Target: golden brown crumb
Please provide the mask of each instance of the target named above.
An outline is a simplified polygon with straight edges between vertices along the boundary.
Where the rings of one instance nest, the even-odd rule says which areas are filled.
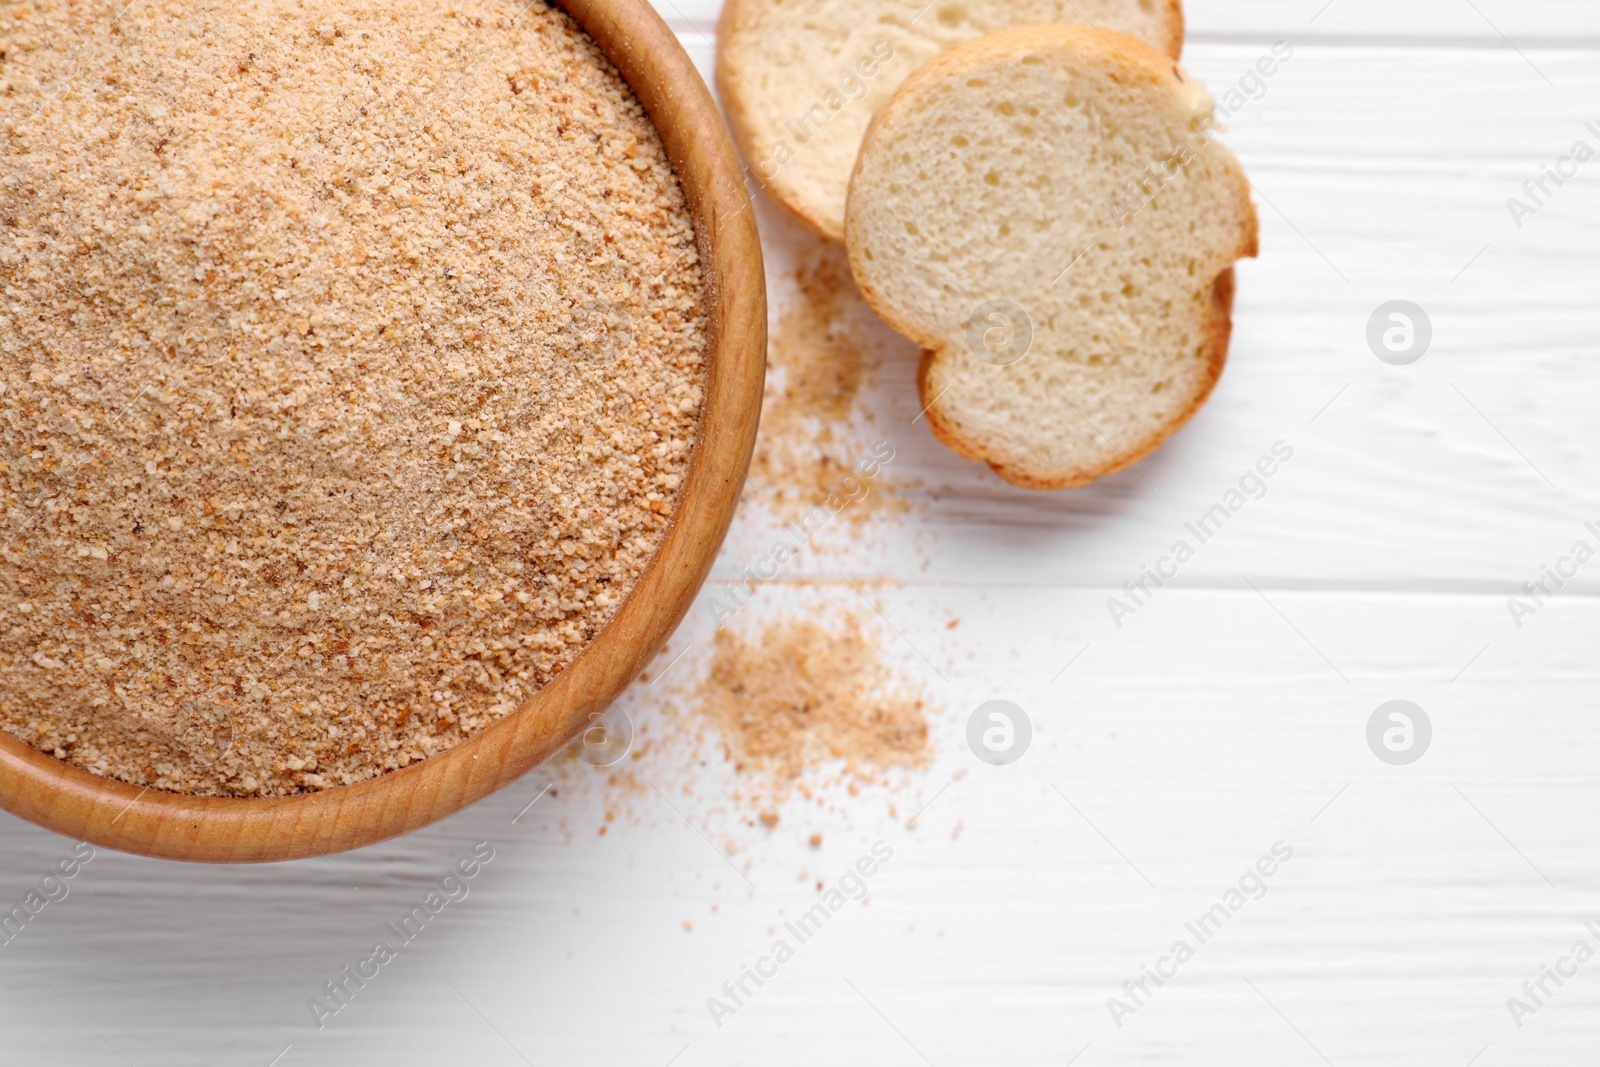
[[[777,622],[766,628],[756,641],[747,641],[728,628],[718,632],[709,673],[700,688],[698,709],[727,739],[737,764],[776,779],[781,790],[796,783],[806,771],[826,761],[839,760],[854,772],[926,765],[928,757],[928,728],[923,697],[905,693],[879,657],[877,641],[863,634],[860,618],[848,615],[825,627],[810,619]]]
[[[793,276],[797,297],[781,316],[771,334],[768,352],[769,375],[758,442],[745,495],[785,521],[796,519],[839,491],[875,440],[852,422],[859,393],[869,368],[877,361],[876,342],[869,334],[873,317],[854,286],[842,247],[820,242],[802,252]],[[877,477],[871,482],[871,492],[840,514],[856,524],[884,511],[905,510],[891,489],[891,478]]]
[[[609,619],[658,546],[687,466],[700,402],[706,326],[692,223],[656,132],[620,77],[570,18],[540,2],[416,0],[261,0],[202,6],[170,0],[25,0],[0,7],[0,728],[93,772],[151,788],[203,794],[283,794],[356,782],[440,752],[514,709],[561,670]]]
[[[814,849],[820,848],[823,840],[821,833],[814,833],[809,840],[809,845]]]

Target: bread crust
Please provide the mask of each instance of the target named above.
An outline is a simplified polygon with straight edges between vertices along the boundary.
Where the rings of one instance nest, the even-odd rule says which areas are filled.
[[[939,353],[924,349],[918,372],[918,391],[931,430],[938,441],[966,459],[987,463],[1003,480],[1022,488],[1045,491],[1085,487],[1100,478],[1121,471],[1152,454],[1191,419],[1208,400],[1225,369],[1231,338],[1235,279],[1232,267],[1223,271],[1214,282],[1208,320],[1205,326],[1207,373],[1189,406],[1133,449],[1125,449],[1117,459],[1098,468],[1077,471],[1045,470],[1006,462],[996,457],[977,439],[966,437],[946,418],[930,395],[929,379]]]
[[[735,37],[749,21],[751,12],[763,4],[771,4],[774,0],[726,0],[718,20],[716,35],[717,58],[713,80],[736,144],[754,184],[802,224],[824,238],[843,243],[847,237],[842,220],[823,216],[805,204],[797,188],[784,180],[782,169],[769,178],[760,174],[752,161],[761,158],[761,150],[749,100],[754,90],[739,74],[732,56],[741,52]],[[1186,29],[1186,19],[1181,0],[1164,0],[1167,37],[1164,50],[1173,61],[1181,59]],[[1080,23],[1061,23],[1056,25],[1077,27]]]
[[[1168,0],[1168,13],[1169,37],[1165,51],[1173,60],[1181,60],[1186,34],[1186,16],[1181,0]]]
[[[934,437],[964,458],[987,463],[1003,480],[1026,489],[1051,490],[1082,487],[1134,464],[1152,453],[1188,422],[1208,400],[1223,372],[1231,340],[1235,276],[1231,265],[1214,278],[1203,329],[1205,372],[1199,387],[1182,410],[1133,448],[1124,448],[1116,458],[1094,468],[1041,469],[1007,460],[993,445],[963,431],[941,407],[943,397],[932,390],[930,381],[951,342],[919,328],[867,278],[855,270],[857,286],[867,304],[892,327],[924,349],[918,375],[919,397]],[[1057,46],[1083,45],[1100,50],[1107,61],[1128,63],[1157,84],[1174,87],[1183,81],[1174,60],[1134,38],[1116,34],[1116,40],[1098,40],[1109,32],[1090,27],[1062,25],[1001,32],[970,42],[940,56],[913,74],[870,124],[851,182],[853,190],[863,164],[879,137],[914,101],[922,86],[936,84],[971,67],[1010,53],[1020,44],[1027,50],[1040,47],[1040,34],[1057,37]],[[1231,259],[1255,258],[1259,251],[1259,221],[1250,198],[1250,184],[1239,162],[1229,153],[1226,172],[1245,211],[1245,229]],[[847,225],[847,249],[852,265],[864,261],[860,240]]]
[[[760,154],[746,101],[749,87],[743,83],[729,54],[737,50],[733,40],[739,22],[746,16],[748,9],[769,0],[726,0],[718,20],[716,45],[718,56],[714,72],[715,87],[746,170],[753,183],[800,223],[825,238],[842,243],[844,239],[843,229],[807,210],[801,203],[796,190],[781,181],[782,171],[770,178],[760,174],[751,161],[759,158]]]

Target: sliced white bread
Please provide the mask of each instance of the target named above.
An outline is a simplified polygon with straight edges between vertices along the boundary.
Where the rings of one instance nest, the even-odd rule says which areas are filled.
[[[1097,24],[1133,34],[1178,59],[1185,30],[1180,0],[727,0],[719,26],[717,84],[734,132],[753,175],[774,197],[824,236],[842,241],[847,185],[862,138],[874,113],[913,71],[957,44],[1006,28],[1049,22]]]
[[[893,327],[925,348],[919,387],[935,435],[965,457],[987,462],[1010,483],[1041,490],[1079,486],[1138,461],[1184,424],[1206,400],[1223,370],[1230,336],[1234,261],[1257,254],[1258,223],[1247,180],[1236,158],[1213,137],[1211,99],[1169,57],[1131,37],[1087,27],[1049,25],[1005,31],[962,45],[915,73],[876,118],[863,144],[848,203],[847,244],[853,274],[865,298]]]

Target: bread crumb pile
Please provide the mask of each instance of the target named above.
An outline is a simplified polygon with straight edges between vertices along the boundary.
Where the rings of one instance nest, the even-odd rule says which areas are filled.
[[[357,782],[437,754],[514,709],[568,664],[613,614],[658,547],[688,466],[701,400],[707,329],[692,220],[656,132],[617,72],[569,17],[543,3],[328,0],[199,5],[175,0],[23,0],[0,7],[0,729],[91,772],[147,787],[193,794],[278,795]]]
[[[795,292],[771,332],[768,349],[768,378],[760,432],[745,495],[745,500],[758,503],[782,522],[793,521],[854,483],[858,460],[869,454],[879,437],[868,431],[869,417],[858,411],[857,400],[869,372],[878,365],[883,335],[872,336],[876,320],[856,291],[843,247],[806,237],[791,277]],[[880,477],[869,481],[870,492],[839,514],[852,524],[906,509],[892,478]]]
[[[840,761],[851,776],[870,779],[875,773],[895,767],[922,768],[929,760],[929,739],[925,698],[908,692],[880,657],[878,640],[865,634],[859,616],[847,614],[825,626],[811,619],[783,619],[768,625],[756,640],[747,640],[729,628],[718,631],[708,673],[697,694],[696,710],[722,734],[737,771],[751,770],[776,781],[780,795],[825,762]]]

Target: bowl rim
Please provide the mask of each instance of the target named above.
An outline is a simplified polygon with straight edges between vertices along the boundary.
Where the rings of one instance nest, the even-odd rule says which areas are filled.
[[[352,785],[276,798],[199,797],[153,790],[94,775],[0,732],[0,808],[50,830],[109,849],[160,858],[209,863],[269,862],[332,855],[399,836],[444,818],[509,784],[562,748],[640,674],[681,622],[708,575],[735,511],[754,447],[764,384],[767,319],[764,264],[743,168],[710,91],[676,36],[646,0],[554,0],[586,31],[621,74],[658,130],[689,205],[704,275],[709,334],[702,409],[688,473],[659,548],[615,615],[570,665],[514,712],[459,744],[417,764]]]

